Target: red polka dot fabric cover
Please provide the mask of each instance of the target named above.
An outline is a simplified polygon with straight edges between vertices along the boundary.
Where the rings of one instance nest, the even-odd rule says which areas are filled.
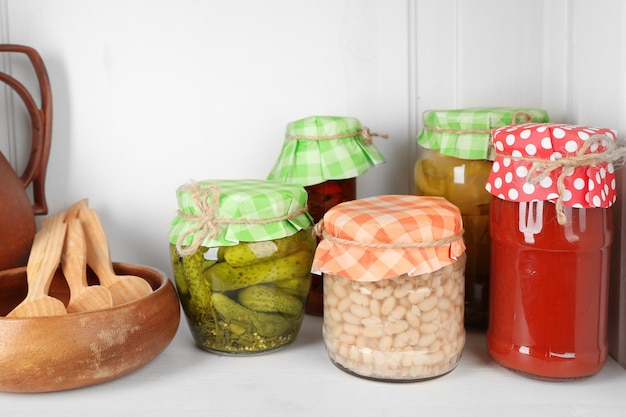
[[[486,188],[492,194],[504,200],[523,202],[541,200],[555,202],[559,196],[557,180],[563,171],[562,167],[555,169],[542,179],[535,182],[526,177],[536,161],[547,160],[552,161],[575,156],[587,139],[595,135],[604,135],[616,142],[616,134],[612,129],[572,125],[545,123],[530,123],[497,128],[492,131],[492,141],[496,155]],[[564,176],[564,190],[561,202],[567,206],[579,208],[609,207],[616,201],[616,182],[613,164],[608,162],[589,166],[576,166],[571,175]],[[598,153],[606,150],[606,146],[596,143],[591,145],[585,153]]]

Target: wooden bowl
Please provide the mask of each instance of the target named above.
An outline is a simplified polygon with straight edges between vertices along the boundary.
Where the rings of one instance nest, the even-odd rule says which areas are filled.
[[[24,318],[7,318],[6,314],[22,301],[27,291],[25,266],[0,272],[0,391],[15,392],[43,392],[67,390],[102,383],[125,375],[143,366],[160,354],[172,340],[179,326],[180,310],[178,298],[173,285],[165,274],[151,267],[122,263],[113,263],[116,273],[140,276],[152,286],[153,292],[147,296],[127,304],[97,311],[69,314],[61,316]],[[52,282],[49,294],[60,299],[67,305],[69,298],[69,289],[59,267]],[[95,275],[89,271],[89,283],[97,283]]]

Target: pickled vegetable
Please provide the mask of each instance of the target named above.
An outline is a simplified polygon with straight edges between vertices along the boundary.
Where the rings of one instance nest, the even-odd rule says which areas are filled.
[[[280,258],[302,250],[307,251],[313,250],[316,244],[314,235],[310,233],[297,233],[293,235],[273,241],[267,241],[244,243],[237,245],[223,248],[223,252],[224,260],[230,265],[236,267],[246,266],[269,260]]]
[[[204,349],[224,354],[247,354],[262,353],[285,346],[296,338],[304,315],[304,308],[310,285],[310,270],[317,241],[309,228],[285,238],[261,242],[243,242],[237,245],[209,251],[204,246],[190,256],[179,257],[173,244],[171,250],[174,276],[183,308],[196,342]],[[272,250],[258,249],[264,247]]]
[[[240,333],[241,329],[245,331],[251,331],[263,336],[274,337],[281,335],[288,329],[290,323],[289,319],[280,315],[260,312],[252,310],[236,302],[225,295],[218,293],[214,293],[211,297],[216,310],[227,326],[237,325],[237,329],[234,333]]]
[[[203,312],[210,308],[210,283],[202,276],[202,272],[204,265],[204,253],[207,248],[201,248],[193,254],[189,256],[183,257],[181,261],[182,265],[182,269],[184,276],[183,280],[187,287],[189,295],[194,306],[198,311]]]
[[[275,286],[288,294],[293,295],[301,299],[307,297],[312,286],[312,282],[305,276],[303,277],[295,276],[285,280],[281,280],[274,282]]]
[[[225,291],[234,290],[257,284],[266,283],[287,279],[294,276],[302,276],[311,269],[311,252],[300,251],[289,255],[271,260],[263,261],[251,265],[240,267],[233,266],[227,262],[217,263],[206,271],[204,275],[206,280],[211,282],[215,291]]]
[[[259,312],[278,312],[288,314],[296,314],[302,310],[302,303],[298,298],[278,289],[274,287],[263,285],[256,285],[242,289],[238,294],[238,300],[241,304],[250,309]]]

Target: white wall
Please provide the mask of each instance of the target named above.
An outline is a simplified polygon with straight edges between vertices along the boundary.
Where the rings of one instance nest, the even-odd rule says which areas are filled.
[[[53,89],[54,129],[47,184],[50,212],[62,210],[78,199],[87,197],[103,218],[114,260],[149,264],[170,272],[165,234],[176,209],[175,188],[191,179],[228,178],[265,178],[282,144],[285,125],[290,121],[316,114],[355,116],[374,131],[390,134],[390,140],[376,142],[388,161],[359,179],[359,196],[411,192],[415,142],[422,112],[427,109],[501,105],[545,107],[555,121],[589,124],[626,131],[626,32],[622,27],[626,17],[626,4],[620,0],[376,0],[298,0],[178,1],[154,0],[0,0],[0,43],[19,43],[37,48],[47,64]],[[0,100],[0,114],[9,127],[0,129],[0,148],[16,167],[26,162],[25,123],[20,107]],[[17,60],[2,60],[0,66],[19,76],[25,69]]]

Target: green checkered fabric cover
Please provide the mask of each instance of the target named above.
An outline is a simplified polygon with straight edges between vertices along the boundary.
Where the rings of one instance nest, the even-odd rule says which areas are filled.
[[[541,109],[523,108],[469,108],[467,109],[443,110],[428,110],[423,113],[423,129],[418,133],[417,140],[418,144],[429,149],[439,149],[442,154],[459,158],[472,160],[483,159],[493,159],[491,145],[491,131],[495,128],[508,125],[530,122],[539,123],[549,121],[547,112]]]
[[[356,118],[329,116],[313,116],[292,122],[287,125],[285,140],[282,149],[274,166],[267,178],[271,180],[299,184],[303,186],[310,186],[330,180],[336,180],[356,177],[366,172],[372,167],[386,161],[383,156],[372,142],[371,137],[379,134],[371,134]]]
[[[173,244],[179,243],[184,247],[192,245],[195,239],[202,237],[199,244],[206,247],[230,246],[243,242],[252,242],[276,239],[288,236],[313,225],[312,219],[306,210],[307,194],[302,186],[262,180],[208,180],[179,186],[176,192],[179,210],[178,214],[171,223],[168,233],[169,242]]]

